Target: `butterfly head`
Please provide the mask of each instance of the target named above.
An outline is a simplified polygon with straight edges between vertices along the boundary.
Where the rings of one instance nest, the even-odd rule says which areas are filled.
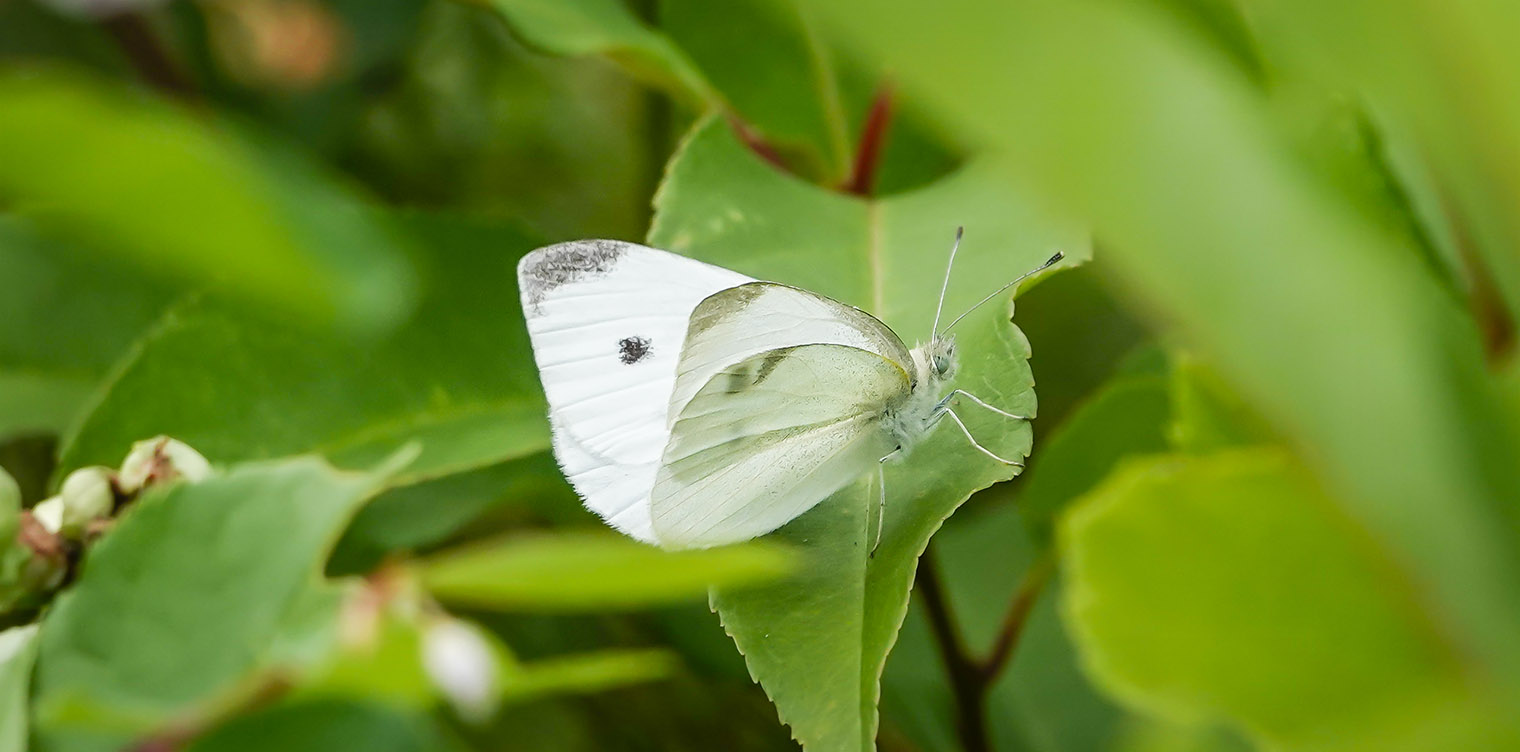
[[[953,376],[956,366],[955,348],[953,338],[934,336],[925,348],[926,360],[931,374],[934,379],[940,381],[947,380]]]

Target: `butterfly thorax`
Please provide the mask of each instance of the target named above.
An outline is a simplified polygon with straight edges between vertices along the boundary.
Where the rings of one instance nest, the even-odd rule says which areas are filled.
[[[910,351],[914,371],[913,386],[907,397],[900,403],[888,406],[885,412],[883,424],[899,455],[906,455],[927,433],[940,412],[941,391],[955,373],[956,357],[953,339],[936,336],[927,343],[919,343]]]

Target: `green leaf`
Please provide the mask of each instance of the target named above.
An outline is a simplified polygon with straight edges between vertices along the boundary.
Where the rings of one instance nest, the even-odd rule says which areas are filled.
[[[299,458],[276,463],[244,465],[196,484],[180,483],[141,498],[112,531],[91,550],[81,578],[53,605],[44,622],[37,678],[38,722],[42,733],[65,738],[74,733],[108,734],[123,741],[230,701],[240,691],[248,691],[253,676],[281,641],[290,613],[306,602],[329,548],[357,507],[375,491],[382,479],[373,474],[341,473],[313,458]]]
[[[944,308],[953,317],[1004,282],[1038,265],[1060,248],[1077,264],[1091,253],[1082,231],[1050,221],[1024,196],[988,179],[984,166],[972,166],[928,188],[872,202],[827,192],[783,175],[750,154],[722,121],[710,120],[698,126],[669,169],[658,196],[650,243],[754,276],[800,286],[862,308],[881,318],[910,342],[928,333],[954,227],[968,228]],[[978,454],[948,423],[902,464],[888,466],[885,532],[874,558],[868,556],[875,530],[868,522],[878,498],[866,481],[842,491],[776,533],[778,539],[808,549],[810,564],[798,579],[773,587],[734,592],[717,588],[711,598],[726,628],[797,738],[810,750],[871,749],[876,732],[879,676],[906,610],[916,560],[935,528],[973,492],[1017,473]],[[1008,322],[1005,302],[984,308],[956,329],[962,366],[956,384],[1013,413],[1032,414],[1035,408],[1026,341]],[[1006,456],[1025,457],[1030,449],[1029,427],[968,406],[960,411],[981,441]]]
[[[1073,509],[1060,527],[1067,584],[1063,608],[1092,677],[1131,705],[1179,721],[1226,718],[1253,732],[1264,744],[1298,748],[1325,739],[1357,740],[1366,726],[1407,721],[1408,714],[1430,712],[1429,700],[1462,693],[1460,666],[1450,644],[1414,599],[1402,574],[1346,520],[1315,482],[1278,450],[1256,449],[1197,458],[1163,457],[1129,463]]]
[[[799,153],[802,172],[832,185],[844,182],[851,167],[851,138],[831,55],[806,19],[789,0],[733,0],[721,4],[694,0],[660,0],[660,18],[663,29],[695,60],[736,113],[774,146]]]
[[[402,319],[410,308],[412,280],[399,241],[354,194],[274,146],[258,146],[225,123],[209,122],[199,114],[78,75],[32,71],[0,75],[0,99],[7,102],[6,118],[0,119],[0,197],[35,208],[53,229],[76,233],[142,270],[198,287],[208,285],[282,310],[333,321],[367,332],[382,330]]]
[[[650,28],[637,18],[621,0],[489,0],[525,42],[550,53],[568,56],[602,55],[612,59],[637,77],[648,81],[695,106],[716,101],[717,95],[690,58],[663,33]]]
[[[545,659],[517,665],[504,683],[504,701],[515,702],[557,694],[601,692],[632,684],[664,678],[679,669],[680,661],[676,655],[665,650],[646,649],[642,650],[604,650]]]
[[[1167,433],[1172,444],[1178,451],[1199,454],[1236,447],[1275,443],[1272,428],[1219,375],[1216,369],[1196,357],[1186,353],[1174,353],[1172,357],[1172,375],[1170,381],[1170,393],[1174,413]]]
[[[1511,323],[1520,307],[1520,223],[1511,209],[1520,189],[1520,162],[1514,136],[1520,126],[1520,105],[1513,93],[1520,88],[1520,12],[1508,3],[1464,2],[1435,8],[1421,2],[1399,2],[1373,6],[1295,2],[1248,2],[1244,8],[1264,46],[1330,86],[1359,94],[1410,132],[1441,178],[1439,185],[1465,227],[1471,249],[1477,252],[1503,299]]]
[[[38,630],[37,625],[17,626],[0,633],[0,752],[24,752],[28,749],[29,699],[32,671],[36,655],[36,638]]]
[[[5,293],[0,295],[0,320],[33,324],[0,328],[0,436],[23,431],[60,432],[73,423],[107,370],[170,303],[172,292],[116,259],[39,233],[33,222],[19,217],[0,217],[0,279],[4,279]]]
[[[793,571],[794,558],[784,548],[762,543],[672,553],[608,534],[567,534],[476,545],[435,556],[420,565],[420,574],[426,587],[443,602],[478,608],[517,610],[589,610],[651,606],[692,598],[706,592],[710,584],[744,588],[781,577]]]
[[[451,752],[464,749],[457,741],[447,736],[426,716],[358,702],[335,700],[322,700],[281,705],[241,716],[195,740],[186,747],[187,752],[262,752],[269,749],[287,752],[331,752],[335,750],[364,750],[368,752]]]
[[[1088,491],[1109,473],[1115,465],[1130,455],[1160,452],[1168,448],[1165,433],[1171,409],[1165,381],[1157,375],[1118,376],[1089,397],[1059,426],[1032,461],[1028,478],[1022,482],[1016,498],[1018,509],[1038,541],[1048,542],[1054,520],[1067,505]]]
[[[88,464],[117,465],[132,440],[165,433],[188,443],[217,464],[318,451],[342,466],[364,468],[414,440],[422,445],[420,457],[392,482],[403,484],[477,468],[543,450],[549,443],[543,405],[514,288],[516,258],[538,243],[513,229],[455,218],[409,215],[402,224],[425,242],[426,252],[417,261],[430,283],[415,318],[377,342],[324,336],[241,315],[207,303],[192,303],[172,310],[138,346],[88,416],[61,449],[60,472]]]
[[[0,549],[9,546],[14,537],[18,525],[17,518],[21,509],[22,501],[22,493],[19,485],[11,474],[0,466]]]
[[[364,507],[341,539],[328,568],[336,573],[359,573],[371,571],[389,553],[431,547],[451,537],[491,509],[510,505],[537,512],[553,520],[590,518],[551,454],[545,451],[470,472],[459,473],[386,491]]]
[[[900,0],[886,4],[849,0],[808,5],[865,54],[894,70],[951,127],[996,149],[1008,176],[1036,182],[1056,205],[1089,216],[1109,243],[1105,258],[1145,305],[1164,315],[1285,438],[1312,458],[1352,517],[1414,574],[1415,588],[1448,618],[1478,670],[1520,686],[1520,589],[1520,512],[1520,474],[1513,472],[1520,440],[1487,374],[1478,337],[1405,239],[1387,234],[1293,152],[1259,91],[1185,30],[1134,3],[1089,3],[932,6]],[[1397,58],[1399,46],[1347,23],[1340,30]],[[1278,20],[1288,28],[1297,22],[1289,13]]]

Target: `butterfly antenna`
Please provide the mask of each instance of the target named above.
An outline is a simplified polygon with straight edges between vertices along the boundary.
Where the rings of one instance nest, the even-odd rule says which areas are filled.
[[[938,335],[938,326],[956,254],[963,236],[964,226],[958,226],[943,281],[931,334],[933,337]]]
[[[1063,252],[1057,252],[1040,266],[1021,275],[982,299],[955,319],[945,328],[944,332],[948,332],[952,328],[961,320],[981,306],[1017,284],[1027,278],[1052,266],[1064,258]]]

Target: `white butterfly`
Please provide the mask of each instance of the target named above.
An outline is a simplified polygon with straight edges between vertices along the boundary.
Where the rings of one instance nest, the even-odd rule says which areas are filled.
[[[998,462],[1016,465],[979,445],[949,403],[958,394],[1011,419],[1022,419],[958,389],[939,395],[956,368],[953,340],[938,331],[939,309],[931,342],[909,349],[885,324],[864,311],[789,285],[761,281],[671,253],[620,241],[586,240],[540,248],[521,259],[518,268],[521,296],[535,356],[549,404],[554,451],[565,474],[590,509],[628,536],[669,548],[700,548],[751,539],[779,528],[871,469],[905,454],[945,416],[949,416],[977,449]],[[1062,258],[1060,254],[1015,280],[982,302]]]

